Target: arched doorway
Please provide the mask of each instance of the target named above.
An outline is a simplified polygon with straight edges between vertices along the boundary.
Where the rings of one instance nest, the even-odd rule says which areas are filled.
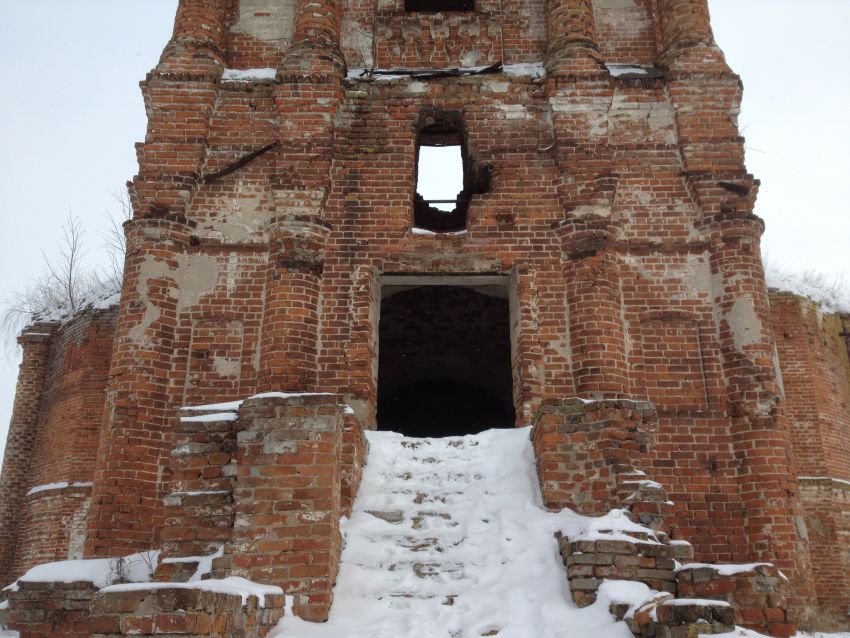
[[[470,286],[444,285],[384,286],[379,327],[378,427],[412,436],[448,436],[474,433],[494,427],[513,427],[515,422],[512,392],[511,353],[507,287],[498,285]]]

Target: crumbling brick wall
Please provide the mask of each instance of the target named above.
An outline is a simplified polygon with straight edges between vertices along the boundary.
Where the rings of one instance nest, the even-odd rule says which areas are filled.
[[[771,293],[772,326],[776,343],[793,446],[794,462],[805,514],[805,525],[811,550],[813,565],[818,575],[816,586],[820,608],[814,623],[824,630],[832,630],[846,626],[846,611],[850,588],[847,582],[847,565],[845,557],[850,556],[850,514],[848,510],[850,486],[850,360],[846,346],[847,326],[843,317],[825,312],[813,301],[788,293]]]
[[[30,446],[17,448],[13,440],[6,455],[22,455],[18,469],[25,465],[21,498],[16,518],[3,528],[4,536],[14,539],[14,555],[3,571],[4,581],[11,581],[31,567],[42,562],[82,557],[88,511],[104,406],[103,395],[110,363],[117,311],[115,307],[103,310],[86,310],[60,326],[29,328],[24,334],[43,334],[49,345],[49,356],[40,362],[43,384],[33,408],[34,419]],[[25,355],[21,371],[21,381],[37,372],[28,352],[34,345],[26,336],[23,343]],[[16,465],[10,462],[3,475],[15,471]],[[17,423],[16,414],[13,418],[13,428]]]

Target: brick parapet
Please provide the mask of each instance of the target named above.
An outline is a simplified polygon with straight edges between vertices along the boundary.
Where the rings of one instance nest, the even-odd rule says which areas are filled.
[[[656,425],[654,408],[647,402],[624,400],[600,400],[566,399],[543,402],[536,415],[532,432],[532,440],[536,456],[538,474],[546,507],[553,509],[568,507],[584,514],[600,514],[620,505],[617,480],[618,470],[631,471],[640,465],[640,459],[648,452]]]
[[[736,624],[767,635],[785,638],[796,634],[796,626],[789,620],[787,608],[790,596],[790,582],[775,565],[765,563],[754,565],[748,569],[742,568],[725,573],[724,566],[701,565],[691,568],[687,566],[676,573],[678,594],[686,598],[711,599],[729,602],[734,610]]]
[[[20,365],[14,403],[8,432],[0,481],[0,493],[3,497],[0,501],[0,577],[3,583],[11,582],[16,575],[13,570],[13,562],[15,558],[20,512],[26,492],[31,486],[31,468],[34,443],[36,439],[40,408],[50,357],[51,348],[56,324],[35,324],[21,334],[18,341],[22,347],[22,360]]]
[[[238,575],[262,583],[276,585],[295,598],[294,613],[307,620],[327,620],[341,552],[339,521],[341,512],[340,463],[343,444],[343,414],[335,396],[322,394],[276,396],[272,393],[248,399],[242,403],[237,429],[237,452],[238,472],[234,492],[235,517],[232,541],[225,546],[223,557],[214,561],[214,574]]]
[[[61,635],[65,638],[119,638],[123,636],[142,636],[185,635],[214,638],[263,638],[284,614],[284,597],[279,594],[265,594],[262,604],[256,595],[243,595],[236,593],[223,593],[192,588],[135,586],[125,591],[99,591],[93,584],[86,582],[21,582],[17,591],[11,593],[8,620],[9,627],[20,632],[21,638],[54,638]]]

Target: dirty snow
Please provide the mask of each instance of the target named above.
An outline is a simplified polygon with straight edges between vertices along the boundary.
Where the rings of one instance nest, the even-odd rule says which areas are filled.
[[[343,521],[345,545],[329,622],[322,624],[309,623],[287,615],[268,638],[471,638],[498,633],[499,638],[627,638],[632,636],[625,624],[615,622],[607,609],[611,598],[637,604],[653,593],[646,586],[620,583],[609,584],[597,604],[582,610],[573,605],[554,533],[560,530],[570,538],[612,530],[627,537],[628,532],[651,533],[616,512],[596,520],[567,510],[554,514],[542,508],[528,428],[492,430],[473,436],[418,440],[387,432],[368,432],[369,456],[351,519]]]
[[[191,406],[184,406],[179,409],[186,411],[219,412],[223,413],[238,411],[244,400],[235,400],[237,401]],[[249,396],[248,399],[263,398],[289,398],[301,396],[332,396],[331,393],[321,392],[264,392]],[[204,415],[200,417],[186,417],[182,420],[207,420],[211,415]]]
[[[273,80],[276,78],[276,68],[251,68],[249,69],[225,69],[222,75],[222,81],[247,82]]]
[[[411,231],[413,235],[434,235],[451,236],[464,235],[468,233],[467,229],[457,230],[459,231],[443,232],[437,232],[422,228],[418,227],[413,227]]]

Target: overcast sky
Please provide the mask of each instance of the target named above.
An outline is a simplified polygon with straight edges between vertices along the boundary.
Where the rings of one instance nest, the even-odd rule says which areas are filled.
[[[134,143],[143,140],[146,122],[138,83],[154,65],[171,32],[177,0],[1,0],[0,13],[0,67],[4,73],[0,91],[0,301],[24,287],[44,269],[41,251],[54,251],[68,211],[82,219],[90,267],[104,263],[103,242],[107,212],[119,213],[113,196],[136,171]],[[812,269],[850,279],[850,117],[850,85],[846,78],[850,63],[850,1],[838,0],[709,0],[716,37],[732,68],[743,77],[745,88],[741,127],[747,142],[747,166],[763,183],[756,210],[768,223],[763,245],[770,259],[796,269]],[[2,358],[0,362],[0,440],[5,441],[17,372],[17,360]]]

